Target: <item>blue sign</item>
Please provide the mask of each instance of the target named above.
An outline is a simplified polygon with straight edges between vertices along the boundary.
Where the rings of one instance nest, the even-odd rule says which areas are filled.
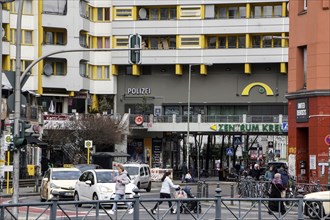
[[[233,148],[226,148],[226,155],[229,156],[233,156],[234,155],[234,151]]]
[[[288,123],[287,122],[283,122],[282,124],[282,128],[283,132],[287,132],[288,130]]]
[[[242,140],[241,136],[234,136],[234,140],[233,141],[235,146],[240,145],[242,144]]]

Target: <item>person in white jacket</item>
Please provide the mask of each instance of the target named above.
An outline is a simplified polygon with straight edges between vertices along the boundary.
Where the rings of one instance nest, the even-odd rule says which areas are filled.
[[[172,188],[176,189],[180,187],[179,185],[174,185],[170,177],[171,173],[171,172],[167,171],[169,172],[165,172],[161,180],[162,182],[162,186],[160,192],[160,198],[171,198],[171,188]],[[154,214],[156,214],[156,210],[161,203],[162,205],[162,201],[160,201],[155,204],[154,208],[151,209],[151,213]],[[171,209],[171,213],[175,215],[176,211],[172,206],[172,202],[170,201],[168,201],[169,208]]]

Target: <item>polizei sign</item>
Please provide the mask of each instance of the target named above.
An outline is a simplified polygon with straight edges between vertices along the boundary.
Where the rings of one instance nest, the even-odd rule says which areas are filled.
[[[276,132],[280,133],[287,132],[285,129],[282,124],[270,123],[262,123],[258,124],[248,123],[246,124],[218,124],[211,126],[211,129],[216,131],[223,132],[266,132],[264,133],[271,132]]]

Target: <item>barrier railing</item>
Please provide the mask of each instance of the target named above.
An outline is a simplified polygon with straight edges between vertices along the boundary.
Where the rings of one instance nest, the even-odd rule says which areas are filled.
[[[85,202],[79,201],[59,201],[56,192],[52,201],[39,203],[0,204],[0,219],[48,219],[52,220],[59,219],[132,219],[136,220],[143,219],[185,219],[189,218],[198,219],[227,219],[231,218],[238,219],[267,219],[266,215],[276,219],[304,219],[304,214],[308,214],[312,218],[324,219],[330,215],[325,208],[330,202],[330,198],[319,200],[304,199],[302,193],[295,198],[286,199],[276,198],[228,198],[221,195],[222,190],[216,187],[214,196],[207,198],[161,199],[153,199],[141,198],[138,190],[135,192],[134,199],[130,199],[120,200],[120,202],[133,202],[134,206],[134,211],[133,215],[129,215],[127,209],[115,212],[115,216],[110,214],[110,210],[107,206],[117,202],[118,201],[98,200]],[[159,202],[172,202],[172,206],[167,209],[160,209],[158,205],[155,215],[150,211],[150,207]],[[278,209],[270,209],[269,203],[280,204],[287,200],[292,201],[292,205],[284,210]],[[19,214],[18,218],[14,217],[11,209],[14,207],[19,207]],[[178,210],[175,214],[169,214],[172,209]],[[191,203],[195,204],[199,209],[191,208]],[[35,214],[36,206],[39,212]],[[85,208],[81,208],[82,204]]]

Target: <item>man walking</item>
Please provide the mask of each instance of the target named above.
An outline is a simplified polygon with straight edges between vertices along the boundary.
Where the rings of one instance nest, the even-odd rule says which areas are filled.
[[[114,200],[115,202],[113,205],[112,210],[110,210],[110,214],[113,215],[117,209],[117,201],[121,199],[125,199],[125,193],[126,183],[127,185],[130,181],[124,171],[124,167],[120,164],[117,168],[119,173],[119,175],[115,177],[114,178],[116,183],[115,188],[115,196]],[[126,202],[127,207],[128,205],[129,210],[128,214],[132,214],[134,210],[131,203]]]

